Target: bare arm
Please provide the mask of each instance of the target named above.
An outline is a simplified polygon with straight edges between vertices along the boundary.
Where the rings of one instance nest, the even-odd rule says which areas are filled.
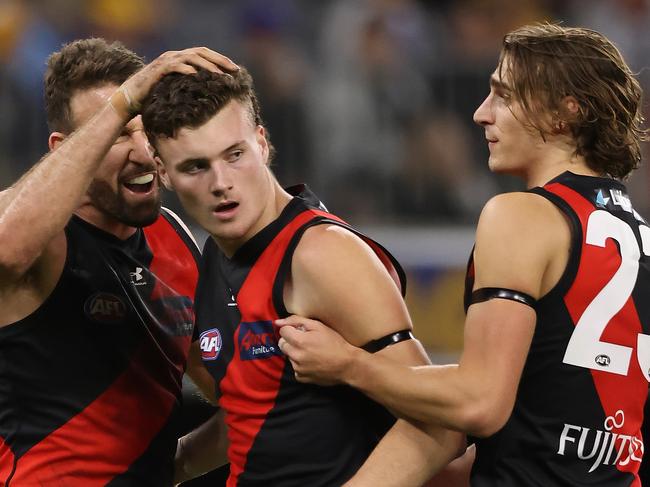
[[[2,277],[16,278],[25,274],[56,234],[62,231],[85,191],[99,163],[127,121],[126,115],[120,114],[108,103],[90,120],[57,149],[46,156],[10,189],[4,192],[6,196],[0,200],[0,272]]]
[[[470,487],[470,481],[471,471],[475,457],[475,445],[470,445],[461,456],[451,462],[439,473],[427,482],[423,487]]]
[[[224,419],[224,413],[220,410],[210,419],[194,430],[178,440],[175,461],[174,483],[178,483],[192,479],[227,463],[227,451],[228,447],[227,430]]]
[[[424,484],[435,473],[440,471],[455,457],[461,454],[465,447],[465,436],[454,431],[433,425],[407,419],[398,419],[396,423],[385,435],[357,473],[345,486],[350,487],[373,485],[382,485],[382,487],[410,487]],[[394,364],[411,364],[415,365],[430,364],[419,343],[414,340],[408,343],[400,343],[376,353],[384,356]]]
[[[306,333],[287,327],[282,328],[281,335],[288,341],[287,350],[301,379],[308,381],[343,381],[357,388],[403,416],[486,437],[501,428],[511,413],[518,385],[535,327],[536,317],[533,308],[500,298],[470,306],[465,325],[465,344],[459,365],[410,367],[397,366],[382,356],[369,354],[347,343],[325,326],[298,318],[289,319],[289,323],[303,323]],[[557,281],[565,263],[570,239],[568,226],[561,215],[545,200],[533,194],[514,194],[500,196],[490,202],[482,214],[477,233],[475,256],[476,276],[475,289],[486,287],[510,288],[538,297],[547,292]]]
[[[219,70],[219,65],[232,70],[235,66],[222,56],[204,48],[195,48],[184,51],[165,53],[126,81],[103,107],[88,121],[54,150],[49,153],[11,188],[0,195],[0,283],[12,283],[24,275],[32,266],[56,235],[60,234],[86,190],[100,162],[124,126],[137,112],[139,106],[153,84],[169,72],[194,72],[197,65],[213,70]]]
[[[227,450],[229,445],[223,411],[220,410],[209,420],[178,440],[175,461],[175,483],[192,479],[227,463]],[[194,341],[191,346],[188,360],[187,373],[206,399],[212,404],[216,406],[215,387],[214,379],[203,365],[201,361],[201,354],[198,341]]]
[[[355,235],[339,227],[316,226],[306,232],[296,250],[292,263],[292,282],[285,289],[285,303],[288,310],[301,312],[333,324],[342,335],[355,344],[360,345],[393,332],[411,327],[410,319],[403,300],[396,285],[373,251]],[[398,420],[385,436],[364,465],[348,485],[412,486],[423,483],[435,472],[446,465],[459,451],[464,442],[464,435],[437,426],[418,424],[412,421]],[[408,340],[386,348],[376,354],[391,364],[421,365],[430,363],[418,340]]]

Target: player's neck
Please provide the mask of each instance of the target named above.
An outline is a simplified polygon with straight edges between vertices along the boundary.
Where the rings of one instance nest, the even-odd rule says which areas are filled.
[[[579,175],[596,176],[601,176],[597,172],[590,168],[585,158],[575,153],[575,147],[564,145],[550,145],[542,158],[528,167],[523,176],[527,188],[542,186],[551,180],[563,173],[568,171]]]

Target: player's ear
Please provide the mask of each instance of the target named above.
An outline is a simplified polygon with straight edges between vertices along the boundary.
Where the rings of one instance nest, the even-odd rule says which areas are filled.
[[[259,145],[263,155],[266,165],[268,165],[270,161],[269,160],[269,145],[268,141],[265,127],[261,125],[257,125],[256,130],[256,140]]]
[[[577,116],[580,110],[580,105],[578,101],[575,97],[569,95],[562,98],[561,104],[563,108],[569,116]]]
[[[165,188],[171,191],[175,191],[173,187],[170,180],[164,164],[159,156],[154,156],[154,158],[158,171],[159,176],[162,183]]]
[[[67,137],[65,133],[59,132],[53,132],[49,135],[48,142],[48,146],[50,150],[55,150],[65,139]]]
[[[575,97],[569,95],[564,97],[563,97],[559,104],[559,110],[554,113],[553,129],[555,133],[560,134],[569,133],[569,122],[574,120],[580,116],[580,105],[578,101]]]

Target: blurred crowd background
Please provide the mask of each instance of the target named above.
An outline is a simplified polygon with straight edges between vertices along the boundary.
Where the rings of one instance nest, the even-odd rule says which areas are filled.
[[[0,187],[9,185],[45,153],[47,136],[42,98],[42,79],[46,57],[65,42],[79,37],[96,36],[119,40],[150,60],[165,50],[205,45],[229,56],[253,72],[265,119],[278,152],[273,169],[285,186],[306,180],[330,209],[385,243],[405,264],[412,282],[408,298],[417,330],[432,351],[453,351],[460,347],[462,320],[461,295],[463,264],[472,246],[473,228],[483,203],[495,193],[522,188],[516,180],[491,175],[486,167],[487,150],[482,129],[472,123],[472,113],[488,92],[488,78],[495,65],[504,33],[531,21],[549,20],[599,29],[616,43],[646,88],[650,91],[650,0],[45,0],[0,0]],[[650,172],[643,166],[629,182],[637,211],[650,216]]]

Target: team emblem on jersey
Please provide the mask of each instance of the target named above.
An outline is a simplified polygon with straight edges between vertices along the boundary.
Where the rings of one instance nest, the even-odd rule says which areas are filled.
[[[209,361],[216,360],[218,357],[222,347],[222,340],[220,332],[217,328],[212,328],[201,333],[199,337],[199,342],[202,358],[205,361]]]
[[[277,343],[277,339],[272,321],[260,321],[256,322],[242,322],[239,327],[238,337],[240,356],[240,360],[252,360],[268,358],[275,355],[281,356],[282,354]]]
[[[126,307],[121,298],[113,294],[102,292],[97,292],[88,298],[84,305],[84,311],[87,317],[95,321],[106,323],[116,323],[122,321],[126,315]]]

